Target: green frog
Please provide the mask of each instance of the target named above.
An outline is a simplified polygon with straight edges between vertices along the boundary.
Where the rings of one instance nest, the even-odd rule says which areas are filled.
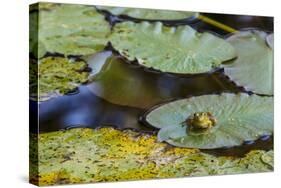
[[[204,130],[209,129],[216,125],[217,121],[216,120],[212,115],[210,112],[197,112],[190,116],[189,116],[185,122],[190,129],[193,130]]]

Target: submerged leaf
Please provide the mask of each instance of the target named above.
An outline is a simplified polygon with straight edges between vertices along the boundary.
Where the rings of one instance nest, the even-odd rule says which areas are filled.
[[[128,22],[124,22],[115,25],[110,40],[114,48],[120,52],[124,56],[130,60],[137,59],[138,63],[143,66],[153,68],[165,72],[189,74],[209,72],[214,68],[219,66],[223,62],[232,59],[236,56],[235,49],[228,43],[222,39],[210,33],[199,33],[189,26],[169,27],[163,26],[163,24],[159,22],[155,23],[144,22],[140,23]]]
[[[39,35],[39,40],[38,44],[40,57],[47,52],[57,53],[61,53],[67,55],[86,55],[94,53],[103,49],[107,43],[107,39],[106,38],[110,31],[109,23],[105,20],[104,16],[98,13],[95,8],[90,6],[76,5],[65,4],[65,5],[56,6],[49,11],[39,11]]]
[[[194,19],[198,17],[199,13],[195,12],[181,11],[159,10],[151,9],[131,8],[118,7],[102,6],[98,6],[98,9],[107,11],[114,15],[125,15],[133,18],[149,20],[171,20],[190,19]]]
[[[30,86],[31,86],[31,93],[34,98],[38,97],[38,100],[44,100],[49,98],[53,95],[61,94],[65,94],[79,86],[82,83],[87,82],[89,73],[85,71],[87,64],[83,61],[77,61],[61,57],[48,57],[40,60],[39,63],[31,61],[30,63],[31,69],[30,75],[33,75]],[[34,76],[38,74],[38,77]],[[39,93],[39,97],[38,95],[37,91]]]
[[[269,95],[273,95],[273,35],[268,36],[265,32],[252,30],[254,31],[242,31],[231,36],[227,39],[236,49],[238,55],[237,59],[230,62],[221,66],[224,67],[225,73],[233,81],[238,85],[245,87],[246,90],[251,91],[255,93]]]
[[[112,103],[120,105],[142,108],[148,107],[152,104],[156,104],[163,100],[164,96],[159,95],[159,88],[154,86],[157,84],[153,84],[153,80],[144,75],[147,75],[138,69],[131,67],[119,58],[114,56],[112,56],[102,63],[93,62],[90,64],[95,64],[95,69],[98,63],[99,71],[93,78],[93,82],[88,85],[88,88],[96,95]]]
[[[160,106],[153,109],[145,116],[145,121],[154,127],[162,129],[173,126],[177,129],[180,125],[185,125],[185,136],[178,138],[173,138],[172,133],[169,135],[169,139],[165,139],[167,142],[173,145],[183,147],[207,149],[236,146],[241,144],[246,141],[259,139],[258,138],[263,135],[270,135],[273,131],[273,97],[262,97],[254,95],[250,96],[246,94],[237,94],[239,95],[225,93],[220,95],[207,95],[178,100]],[[206,129],[197,129],[187,120],[198,112],[203,112],[210,113],[215,120],[212,126],[206,127]],[[206,123],[208,120],[199,115],[198,119],[199,123]],[[161,141],[161,133],[159,136]]]
[[[31,147],[31,181],[40,185],[52,185],[56,184],[97,182],[114,181],[135,180],[153,178],[167,178],[172,177],[195,176],[223,174],[262,172],[272,171],[272,167],[262,160],[273,161],[273,151],[266,152],[261,150],[257,150],[250,152],[244,157],[240,158],[226,157],[217,157],[207,154],[201,152],[197,149],[192,149],[172,147],[167,144],[157,142],[156,136],[127,130],[122,131],[111,128],[103,128],[95,130],[84,128],[77,128],[64,131],[51,132],[37,135],[33,135]]]

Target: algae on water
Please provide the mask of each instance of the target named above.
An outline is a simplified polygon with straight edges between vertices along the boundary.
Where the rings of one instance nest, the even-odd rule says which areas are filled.
[[[70,130],[39,134],[38,141],[38,148],[33,147],[30,153],[38,151],[39,176],[36,176],[36,167],[31,168],[31,181],[39,181],[39,185],[51,185],[69,183],[79,183],[112,181],[131,180],[154,178],[161,178],[191,176],[244,173],[257,172],[265,172],[273,170],[273,151],[268,151],[256,150],[249,152],[246,156],[241,158],[229,157],[217,157],[204,153],[197,149],[193,149],[172,147],[165,143],[161,143],[157,141],[157,137],[153,135],[126,130],[122,131],[111,128],[101,128],[96,130],[85,128],[75,128]],[[32,140],[36,141],[36,134]]]
[[[76,88],[81,84],[87,82],[89,73],[86,70],[87,65],[84,61],[65,58],[63,57],[48,57],[41,59],[38,64],[37,61],[33,60],[30,61],[30,75],[32,75],[30,82],[30,86],[31,94],[32,98],[38,98],[39,101],[47,99],[52,97],[52,95],[66,94]]]

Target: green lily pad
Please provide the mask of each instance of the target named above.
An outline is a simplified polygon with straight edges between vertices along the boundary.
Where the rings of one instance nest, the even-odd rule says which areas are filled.
[[[40,60],[39,64],[35,61],[30,61],[30,66],[31,84],[30,82],[31,97],[39,100],[40,101],[46,100],[55,96],[65,94],[69,92],[88,80],[89,73],[85,71],[87,64],[83,61],[78,61],[61,57],[47,57]]]
[[[202,73],[210,71],[214,68],[219,66],[223,62],[232,59],[236,57],[235,49],[226,41],[212,34],[206,32],[204,33],[199,33],[189,26],[169,27],[164,26],[161,22],[154,23],[144,22],[140,23],[128,22],[124,22],[115,25],[110,40],[114,48],[129,60],[137,60],[140,65],[153,68],[160,71],[165,72],[188,74]]]
[[[247,91],[251,91],[258,94],[273,95],[273,35],[267,35],[265,32],[252,30],[254,31],[242,31],[231,36],[227,40],[234,46],[236,50],[238,55],[237,59],[230,62],[221,66],[224,67],[225,74],[230,77],[230,79],[240,86],[243,86]]]
[[[199,16],[198,12],[179,11],[161,10],[149,9],[133,8],[117,7],[103,6],[98,6],[97,8],[101,10],[105,10],[116,16],[123,15],[125,15],[133,18],[149,20],[174,20],[189,19],[187,18],[193,19]]]
[[[104,16],[96,11],[94,7],[90,6],[63,4],[64,5],[57,6],[48,11],[39,11],[39,40],[38,44],[39,52],[39,57],[41,57],[47,52],[56,53],[60,53],[66,55],[87,55],[95,53],[99,51],[103,50],[108,41],[107,36],[110,32],[110,27],[109,23],[105,20]]]
[[[172,147],[165,143],[158,143],[155,135],[126,130],[122,131],[111,128],[101,128],[96,130],[84,128],[77,128],[75,129],[40,134],[31,136],[30,152],[31,156],[30,170],[30,177],[31,181],[42,186],[47,185],[97,182],[134,180],[156,178],[163,178],[210,175],[258,172],[265,172],[272,171],[273,167],[269,165],[273,160],[273,151],[254,150],[246,154],[246,156],[241,158],[227,157],[217,157],[202,152],[197,149],[193,149]]]
[[[225,93],[220,95],[206,95],[178,100],[161,105],[153,109],[145,115],[145,120],[148,124],[161,129],[158,134],[158,139],[162,141],[163,140],[173,145],[182,147],[208,149],[237,146],[246,141],[250,141],[258,139],[261,135],[271,135],[273,132],[273,97],[262,97],[254,95],[240,94],[237,95]],[[211,114],[214,121],[212,122],[208,118],[196,120],[194,117],[191,122],[189,118],[194,116],[192,115],[203,112]],[[203,128],[202,125],[210,125],[206,128]],[[200,128],[198,123],[202,123]],[[185,135],[182,134],[184,130]]]

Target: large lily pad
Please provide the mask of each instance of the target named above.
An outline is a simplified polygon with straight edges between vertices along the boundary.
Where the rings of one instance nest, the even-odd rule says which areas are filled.
[[[157,137],[153,135],[126,130],[122,131],[111,128],[103,128],[95,130],[84,128],[78,128],[69,130],[40,134],[31,136],[31,169],[30,174],[31,182],[41,185],[67,184],[78,183],[133,180],[155,178],[160,178],[225,174],[260,172],[272,171],[273,167],[273,151],[268,152],[260,150],[255,150],[247,153],[245,157],[240,158],[226,157],[217,157],[207,154],[201,152],[197,149],[180,148],[172,147],[165,143],[161,143],[157,142]]]
[[[111,14],[119,16],[119,15],[123,15],[128,16],[133,18],[149,20],[172,20],[189,19],[193,19],[197,17],[198,17],[199,13],[195,12],[181,11],[159,10],[151,9],[131,8],[120,7],[100,6],[96,7],[101,10],[105,10],[111,13]]]
[[[88,80],[89,73],[86,70],[87,64],[83,61],[71,59],[60,57],[47,57],[42,59],[38,63],[35,61],[30,61],[30,74],[31,78],[30,83],[31,97],[42,101],[61,94],[65,94],[69,92]]]
[[[255,93],[269,95],[273,95],[273,35],[267,35],[265,32],[252,30],[254,31],[242,31],[231,36],[227,39],[235,48],[238,54],[238,58],[233,61],[223,65],[225,72],[225,74],[229,76],[237,85],[242,86],[247,90]]]
[[[240,145],[245,141],[250,141],[258,139],[261,135],[270,135],[273,131],[273,97],[262,97],[254,95],[240,94],[229,94],[216,95],[206,95],[178,100],[157,107],[150,112],[145,117],[145,121],[153,126],[161,129],[158,134],[158,139],[161,141],[165,140],[167,142],[173,145],[183,147],[208,149],[235,146]],[[213,119],[215,119],[213,126],[206,128],[199,127],[200,131],[194,129],[194,125],[192,122],[187,120],[196,113],[201,113],[203,112],[211,114]]]
[[[165,72],[189,74],[209,72],[214,68],[219,66],[223,62],[232,59],[236,56],[235,49],[228,43],[224,40],[210,33],[199,33],[189,26],[169,27],[164,26],[161,22],[154,23],[144,22],[140,23],[128,22],[124,22],[115,25],[110,40],[114,48],[120,52],[124,56],[131,60],[137,59],[138,63],[143,66],[153,68]]]
[[[104,16],[100,14],[96,11],[94,7],[90,6],[76,5],[65,4],[63,5],[57,6],[48,11],[43,11],[39,10],[39,43],[38,41],[39,55],[37,56],[41,57],[47,52],[57,53],[61,53],[67,55],[86,55],[94,53],[103,49],[107,43],[107,39],[106,38],[110,31],[110,27],[109,23],[105,20]]]

